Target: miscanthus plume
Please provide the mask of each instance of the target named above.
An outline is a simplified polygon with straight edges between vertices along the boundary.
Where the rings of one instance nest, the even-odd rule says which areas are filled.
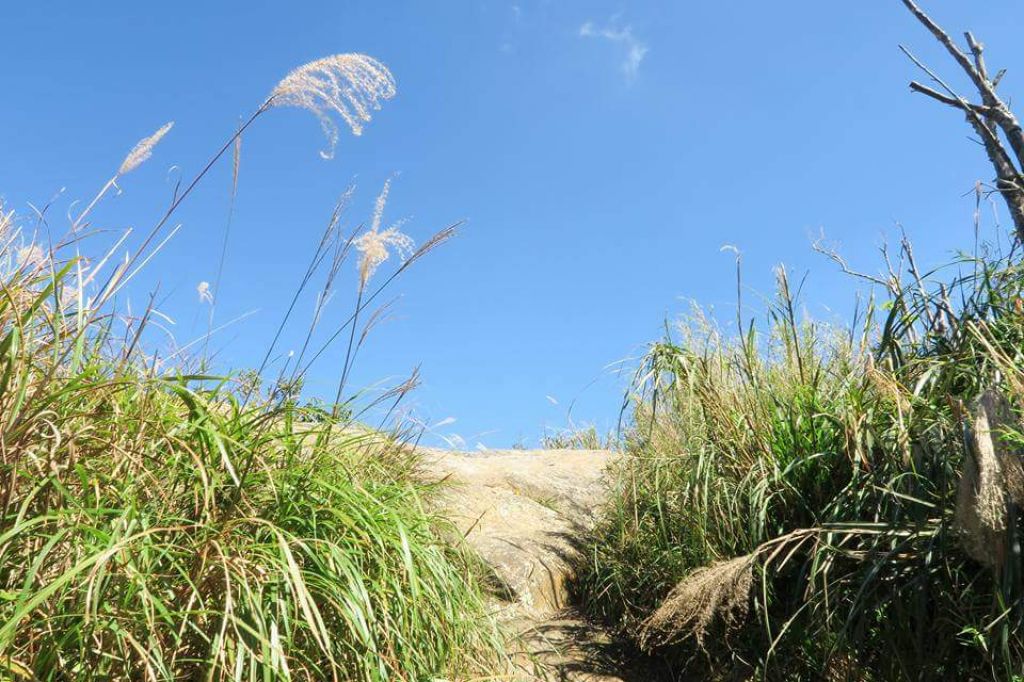
[[[360,286],[364,286],[379,266],[389,258],[390,249],[394,248],[403,259],[414,250],[414,242],[410,237],[400,231],[401,221],[383,230],[380,229],[383,214],[392,181],[388,179],[385,183],[376,200],[370,228],[354,240],[353,244],[360,254],[358,265],[360,277]]]
[[[135,169],[150,157],[154,148],[159,142],[170,130],[174,125],[173,121],[167,123],[153,134],[139,141],[126,157],[122,163],[118,170],[118,175],[123,175],[128,173]]]
[[[371,120],[371,112],[380,108],[382,101],[390,99],[396,95],[396,83],[390,71],[382,63],[367,55],[352,53],[326,57],[306,64],[289,73],[272,92],[268,102],[271,106],[293,106],[305,109],[316,115],[328,140],[328,148],[320,154],[325,158],[331,158],[339,136],[339,128],[332,117],[332,112],[339,115],[354,135],[361,135],[364,124]]]

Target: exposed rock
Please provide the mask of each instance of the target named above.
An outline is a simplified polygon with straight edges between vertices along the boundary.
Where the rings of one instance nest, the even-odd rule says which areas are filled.
[[[567,586],[577,554],[576,541],[591,525],[607,491],[604,482],[606,468],[618,457],[617,453],[601,450],[515,450],[464,452],[424,449],[426,476],[447,483],[442,499],[446,516],[452,520],[469,545],[493,572],[504,598],[498,605],[501,617],[519,634],[524,647],[522,679],[536,679],[528,661],[537,666],[536,674],[546,679],[576,682],[615,682],[627,679],[650,679],[625,674],[616,644],[599,629],[574,616],[568,602]]]
[[[464,453],[432,450],[426,452],[426,466],[430,475],[436,479],[446,478],[449,485],[444,497],[446,515],[453,521],[468,543],[494,572],[496,578],[511,596],[518,615],[540,618],[552,615],[566,606],[566,586],[575,552],[574,541],[589,525],[604,493],[602,482],[605,468],[615,455],[607,451],[489,451],[482,453]]]

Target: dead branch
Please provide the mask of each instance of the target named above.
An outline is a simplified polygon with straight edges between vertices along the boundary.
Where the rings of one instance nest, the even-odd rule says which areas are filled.
[[[968,122],[979,136],[996,173],[996,187],[1006,203],[1014,223],[1017,240],[1024,243],[1024,178],[1021,171],[1024,166],[1024,130],[1006,102],[997,94],[996,89],[1006,70],[1001,70],[990,80],[983,54],[984,48],[969,31],[964,34],[969,50],[969,54],[960,48],[951,37],[912,0],[901,0],[904,5],[931,33],[964,71],[979,93],[981,104],[973,103],[957,93],[935,73],[903,47],[904,53],[936,83],[945,93],[914,81],[909,84],[912,90],[965,112]],[[1008,152],[1000,133],[1008,143],[1013,155]]]
[[[824,234],[812,243],[812,249],[816,252],[826,257],[834,262],[840,269],[843,273],[869,282],[875,285],[883,287],[891,294],[898,293],[891,278],[887,280],[873,275],[852,269],[840,253],[838,249],[833,246],[826,244]]]
[[[991,115],[991,109],[983,105],[979,105],[971,103],[961,98],[957,98],[943,94],[916,81],[911,81],[909,85],[911,90],[927,96],[947,105],[962,109],[965,111],[972,110],[979,115],[983,116],[987,116]]]

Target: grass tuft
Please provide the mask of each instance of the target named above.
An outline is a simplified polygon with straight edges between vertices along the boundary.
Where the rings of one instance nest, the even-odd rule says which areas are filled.
[[[346,375],[380,311],[369,311],[361,334],[354,333],[361,312],[410,265],[453,235],[454,227],[435,234],[369,292],[364,268],[354,311],[324,342],[314,344],[324,308],[360,230],[343,233],[337,209],[259,370],[223,377],[188,368],[209,366],[209,357],[188,360],[181,348],[168,357],[148,353],[149,328],[161,313],[151,306],[137,316],[117,309],[117,296],[178,229],[164,233],[165,224],[230,147],[236,147],[242,133],[274,104],[304,105],[326,120],[331,109],[359,132],[378,100],[393,95],[393,80],[382,64],[362,55],[348,55],[312,63],[293,72],[191,180],[176,190],[167,210],[131,254],[116,255],[130,235],[125,233],[93,260],[81,256],[103,232],[91,229],[93,215],[123,175],[146,160],[171,123],[140,142],[60,240],[44,246],[25,239],[13,213],[0,207],[0,678],[33,680],[357,680],[366,682],[465,678],[500,665],[502,638],[485,605],[472,560],[445,540],[452,531],[428,504],[433,488],[417,480],[417,460],[402,442],[359,426],[355,398],[342,395]],[[351,326],[336,403],[320,406],[300,404],[299,391],[308,368]],[[300,357],[276,366],[271,354],[298,299],[324,268],[328,270]],[[415,376],[362,409],[388,402],[392,410],[415,383]],[[335,89],[326,95],[305,91],[326,81]],[[382,90],[355,92],[373,77]],[[279,375],[261,388],[271,366]],[[199,288],[212,301],[209,285]]]
[[[908,244],[904,244],[905,273],[898,268],[883,279],[888,295],[880,302],[870,301],[847,330],[797,317],[798,303],[783,269],[764,325],[752,324],[730,337],[698,310],[670,337],[652,345],[635,379],[632,428],[610,503],[589,545],[577,588],[584,607],[695,676],[751,675],[760,679],[812,679],[825,673],[835,679],[1008,679],[1024,668],[1024,566],[1020,553],[1021,522],[1014,494],[1024,405],[1024,281],[1017,261],[990,254],[960,258],[949,270],[919,276]],[[980,562],[964,518],[961,472],[981,466],[986,484],[981,496],[989,550]],[[735,562],[755,567],[748,602],[739,598],[743,580],[707,579]],[[1002,418],[982,420],[981,395],[998,396]]]
[[[0,666],[15,676],[36,679],[331,679],[360,680],[417,679],[480,666],[499,644],[465,558],[441,541],[441,521],[425,510],[423,499],[431,491],[415,481],[415,461],[399,447],[357,434],[328,411],[273,398],[247,400],[234,382],[162,369],[116,333],[109,317],[78,310],[79,292],[69,290],[76,261],[24,259],[0,281]]]

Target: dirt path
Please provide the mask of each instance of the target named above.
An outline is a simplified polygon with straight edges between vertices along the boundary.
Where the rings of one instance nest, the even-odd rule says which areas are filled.
[[[606,467],[618,457],[614,452],[593,450],[489,451],[470,453],[426,449],[424,453],[429,476],[452,483],[443,499],[446,513],[493,572],[503,597],[497,607],[501,618],[520,634],[525,658],[536,660],[549,679],[570,682],[625,682],[648,679],[626,669],[616,645],[603,632],[575,616],[568,601],[567,586],[579,536],[593,521],[593,515],[606,494],[603,482]],[[525,672],[522,679],[533,679]]]

